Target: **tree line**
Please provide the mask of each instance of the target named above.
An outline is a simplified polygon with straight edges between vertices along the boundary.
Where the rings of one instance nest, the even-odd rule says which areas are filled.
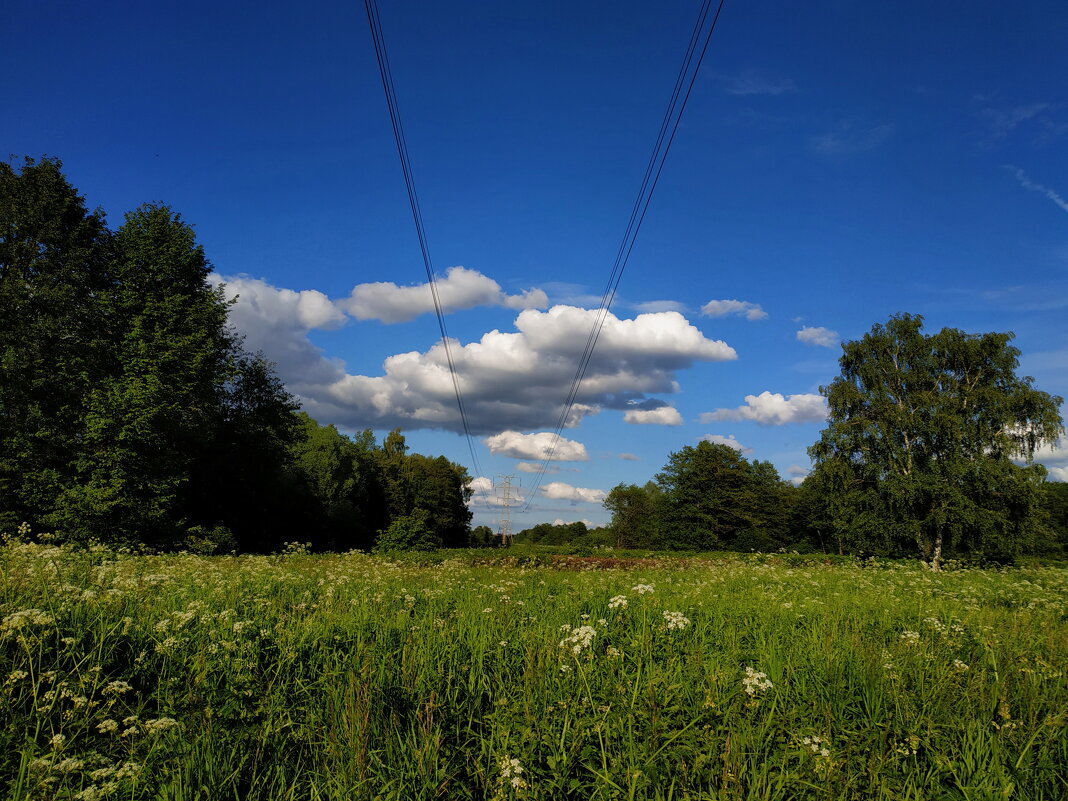
[[[26,524],[76,542],[97,541],[202,551],[268,551],[295,540],[323,549],[424,549],[496,544],[489,527],[470,528],[470,479],[462,465],[410,452],[399,430],[378,443],[371,429],[350,437],[303,414],[262,354],[250,353],[228,322],[229,300],[207,280],[212,269],[189,224],[164,204],[143,204],[112,231],[101,210],[89,210],[54,158],[0,165],[0,533]],[[888,556],[920,556],[935,566],[948,557],[1004,562],[1024,553],[1068,552],[1068,484],[1046,482],[1045,468],[1030,463],[1038,447],[1055,442],[1064,430],[1059,411],[1063,400],[1036,389],[1031,378],[1016,376],[1020,356],[1007,333],[969,334],[952,328],[926,335],[921,317],[901,313],[843,348],[840,375],[822,390],[829,408],[828,424],[809,451],[814,467],[799,488],[782,481],[771,462],[750,461],[731,446],[704,441],[671,454],[666,466],[646,485],[619,485],[606,498],[613,519],[609,531],[543,524],[519,533],[517,542],[660,549],[765,551],[793,548]]]
[[[409,453],[402,434],[395,430],[379,445],[370,429],[350,438],[302,413],[262,354],[249,353],[227,320],[230,303],[207,279],[212,269],[190,226],[166,205],[147,204],[125,215],[124,224],[112,231],[100,209],[90,211],[55,159],[25,160],[20,169],[0,162],[0,533],[27,523],[35,531],[54,531],[67,541],[122,543],[206,551],[269,551],[288,541],[309,542],[322,549],[465,546],[469,538],[468,481],[465,469],[445,459]]]
[[[820,390],[828,402],[828,424],[809,451],[815,467],[798,488],[782,481],[770,462],[749,461],[734,448],[706,441],[671,454],[663,470],[644,486],[618,485],[606,499],[617,547],[760,551],[797,547],[839,553],[922,558],[936,568],[949,557],[1004,564],[1025,553],[1068,554],[1068,484],[1047,482],[1045,467],[1030,463],[1040,445],[1055,443],[1064,430],[1059,411],[1063,399],[1035,389],[1032,378],[1016,376],[1020,353],[1008,333],[968,334],[953,328],[925,335],[921,316],[900,314],[843,347],[840,375]]]

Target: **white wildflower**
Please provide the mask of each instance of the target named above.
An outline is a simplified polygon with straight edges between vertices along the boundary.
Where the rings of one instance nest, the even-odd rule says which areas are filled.
[[[684,616],[679,612],[667,611],[663,611],[663,615],[668,629],[683,629],[690,624],[690,620]]]
[[[759,692],[763,692],[770,689],[774,686],[767,676],[764,672],[755,671],[751,666],[745,666],[745,675],[742,679],[743,690],[750,696],[754,696]]]

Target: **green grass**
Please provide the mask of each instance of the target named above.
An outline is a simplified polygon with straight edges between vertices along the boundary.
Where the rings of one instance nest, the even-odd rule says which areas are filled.
[[[1068,569],[1052,568],[931,573],[913,565],[777,556],[650,558],[627,561],[480,552],[389,559],[363,555],[250,557],[138,556],[13,543],[0,548],[0,794],[7,799],[456,799],[1049,799],[1068,799]]]

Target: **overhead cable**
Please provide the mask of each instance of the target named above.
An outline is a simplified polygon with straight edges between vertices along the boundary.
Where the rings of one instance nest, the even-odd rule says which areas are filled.
[[[527,510],[533,501],[560,441],[562,431],[567,425],[611,306],[662,171],[725,1],[720,0],[709,22],[713,0],[703,1],[651,155],[603,294],[554,431],[553,439],[534,481],[523,511]]]
[[[411,209],[441,337],[442,344],[451,378],[456,401],[476,477],[482,473],[476,454],[467,412],[456,370],[431,258],[403,128],[376,0],[364,0],[379,69]]]

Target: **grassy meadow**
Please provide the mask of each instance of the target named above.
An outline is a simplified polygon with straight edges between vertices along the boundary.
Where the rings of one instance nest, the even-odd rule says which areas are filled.
[[[1067,799],[1068,789],[1068,570],[1059,567],[929,572],[912,563],[833,562],[789,555],[615,560],[596,557],[518,558],[477,551],[397,559],[359,554],[252,557],[142,556],[10,541],[0,551],[0,799],[317,799],[915,799]]]

